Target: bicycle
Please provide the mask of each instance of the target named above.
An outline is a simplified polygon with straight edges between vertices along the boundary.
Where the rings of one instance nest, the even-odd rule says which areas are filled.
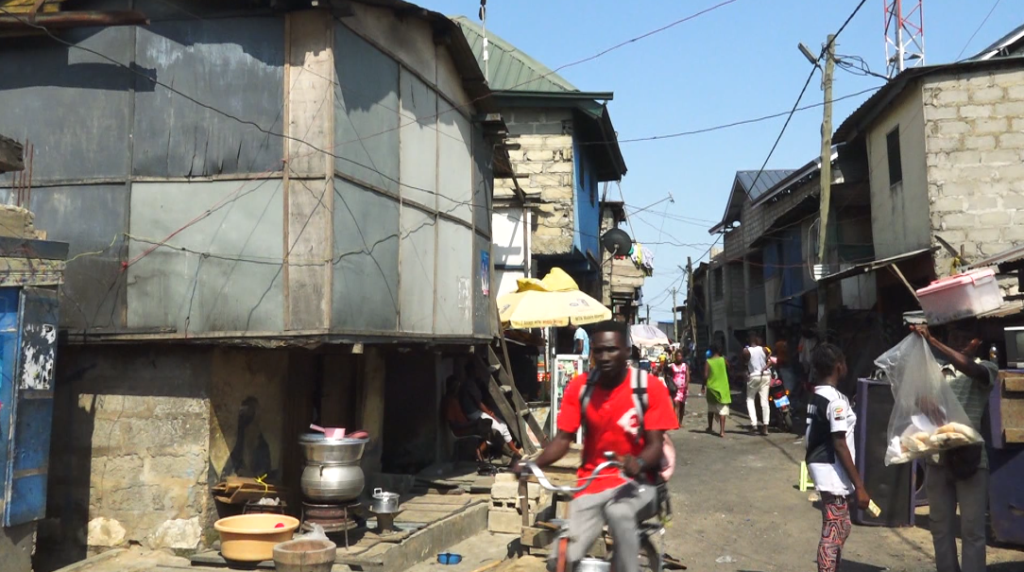
[[[663,535],[665,531],[663,524],[652,519],[638,524],[640,544],[640,569],[650,572],[662,572],[664,564],[662,553],[655,544],[652,538],[655,534]],[[598,476],[603,471],[609,468],[619,469],[620,475],[628,479],[621,471],[623,464],[615,460],[613,453],[605,453],[606,461],[598,465],[589,477],[576,487],[568,486],[555,486],[548,480],[543,472],[533,461],[524,462],[524,472],[520,479],[527,479],[526,470],[536,478],[541,487],[554,493],[574,494],[587,488]],[[552,519],[549,523],[558,527],[558,532],[555,543],[555,548],[558,552],[558,572],[573,572],[565,569],[565,557],[568,545],[568,520]],[[606,559],[584,557],[577,565],[576,572],[611,572],[614,544]],[[662,499],[659,489],[658,494],[659,505]],[[642,484],[640,486],[658,486]]]

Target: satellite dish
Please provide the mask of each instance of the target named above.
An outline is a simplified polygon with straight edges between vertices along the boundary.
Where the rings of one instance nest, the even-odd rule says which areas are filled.
[[[633,243],[631,238],[628,233],[620,229],[616,228],[608,231],[601,237],[601,244],[611,255],[626,255],[630,252]]]

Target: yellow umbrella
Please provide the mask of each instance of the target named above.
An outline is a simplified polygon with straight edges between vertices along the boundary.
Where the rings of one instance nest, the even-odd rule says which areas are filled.
[[[594,298],[580,291],[577,284],[561,268],[553,268],[549,274],[542,280],[531,278],[518,279],[518,291],[503,296],[498,299],[499,314],[503,325],[518,328],[562,327],[572,323],[578,325],[600,322],[611,318],[611,311]]]

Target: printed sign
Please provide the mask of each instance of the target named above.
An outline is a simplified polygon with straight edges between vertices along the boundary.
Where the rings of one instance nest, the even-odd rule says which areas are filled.
[[[490,290],[490,266],[489,259],[491,254],[487,251],[481,251],[480,258],[480,269],[482,293],[485,296],[489,296]]]

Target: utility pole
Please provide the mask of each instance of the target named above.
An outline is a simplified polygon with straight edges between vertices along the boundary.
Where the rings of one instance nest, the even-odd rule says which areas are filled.
[[[687,277],[687,321],[690,332],[691,342],[696,345],[697,339],[695,313],[695,303],[693,283],[693,270],[691,257],[688,256],[686,269]]]
[[[650,306],[648,303],[646,306],[646,322],[649,326],[650,322]]]
[[[674,340],[676,343],[680,343],[679,332],[679,320],[677,310],[677,299],[676,297],[677,291],[674,287],[672,290],[672,312],[673,320],[674,336]]]
[[[818,250],[818,263],[824,267],[826,254],[827,225],[830,213],[831,170],[832,124],[832,89],[835,60],[835,36],[830,34],[827,39],[825,51],[825,64],[823,72],[822,85],[824,93],[824,109],[821,133],[820,200],[820,228]]]

